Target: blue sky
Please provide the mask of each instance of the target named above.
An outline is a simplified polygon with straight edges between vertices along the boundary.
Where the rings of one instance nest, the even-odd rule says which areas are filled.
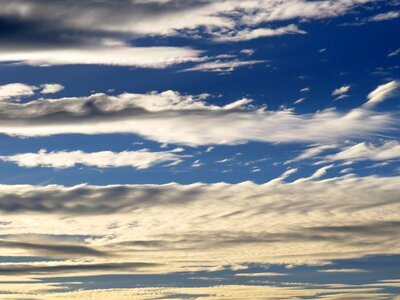
[[[400,57],[400,2],[373,0],[308,1],[304,0],[238,0],[198,1],[160,0],[81,1],[9,0],[0,6],[0,188],[1,232],[0,299],[86,298],[93,295],[110,299],[382,299],[397,299],[399,294],[398,254],[400,145],[399,141]]]

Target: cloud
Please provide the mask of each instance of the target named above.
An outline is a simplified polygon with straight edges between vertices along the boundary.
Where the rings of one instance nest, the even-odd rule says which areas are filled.
[[[303,88],[299,91],[302,92],[306,93],[311,91],[312,90],[308,87],[304,87],[306,88]]]
[[[365,273],[369,272],[369,271],[361,269],[324,269],[322,270],[318,270],[318,272],[329,273]]]
[[[94,47],[83,46],[75,48],[35,49],[18,49],[2,50],[0,47],[0,62],[26,64],[34,66],[46,66],[80,64],[93,64],[102,65],[125,66],[144,68],[165,68],[172,65],[199,60],[197,57],[200,52],[189,48],[169,47],[137,47],[113,45],[107,46],[92,46]]]
[[[342,0],[333,2],[329,1],[315,1],[293,0],[282,2],[277,0],[227,1],[135,1],[101,2],[90,0],[83,3],[77,0],[69,1],[68,4],[61,1],[39,0],[30,1],[24,0],[13,1],[8,0],[0,11],[0,16],[26,23],[32,23],[42,29],[49,24],[57,24],[46,30],[72,30],[76,32],[83,31],[129,33],[135,35],[173,35],[185,30],[203,27],[207,29],[222,30],[234,28],[239,25],[255,26],[263,23],[299,19],[323,19],[343,15],[359,5],[372,1],[362,0]]]
[[[185,71],[202,71],[211,72],[228,73],[233,71],[237,68],[246,66],[250,66],[260,64],[268,62],[264,60],[253,60],[243,61],[239,60],[235,60],[228,61],[224,61],[218,60],[209,62],[201,63],[187,69],[182,70]]]
[[[25,275],[48,277],[66,274],[71,276],[117,274],[144,274],[205,271],[214,270],[223,266],[272,263],[287,264],[324,264],[334,259],[355,258],[371,255],[398,254],[400,250],[400,242],[392,237],[398,235],[400,226],[398,194],[399,178],[372,176],[365,177],[347,176],[320,180],[321,171],[311,179],[284,182],[294,173],[293,168],[272,183],[260,184],[245,182],[235,184],[217,183],[213,184],[117,185],[100,186],[82,185],[69,187],[58,185],[37,186],[27,185],[0,185],[0,209],[8,221],[12,222],[7,228],[8,235],[0,240],[0,255],[7,256],[11,254],[19,256],[46,255],[49,259],[63,257],[72,259],[0,264],[0,273],[11,277]],[[45,235],[52,238],[35,239],[31,237]]]
[[[253,49],[244,49],[240,51],[240,53],[250,56],[254,54],[256,51]]]
[[[343,85],[343,86],[337,89],[336,89],[332,92],[332,96],[341,96],[345,94],[347,94],[351,87],[350,85]]]
[[[35,94],[35,89],[36,91],[38,87],[20,83],[10,83],[12,84],[1,85],[0,88],[0,101],[4,101],[12,99],[17,100],[22,97],[24,97],[31,96]]]
[[[100,257],[108,255],[103,252],[94,249],[83,245],[67,244],[60,243],[56,244],[52,241],[54,243],[49,243],[49,241],[30,242],[22,241],[4,240],[0,240],[0,248],[17,249],[24,249],[30,251],[37,255],[46,256],[50,255],[51,256],[71,257],[76,256],[82,257],[89,256],[98,256]],[[2,272],[0,267],[0,274]]]
[[[25,153],[8,156],[0,156],[0,160],[8,162],[13,162],[18,164],[18,166],[31,168],[36,167],[67,168],[75,167],[77,165],[94,166],[98,168],[123,167],[132,167],[138,169],[146,169],[158,164],[166,162],[177,164],[182,162],[182,160],[185,156],[175,154],[176,150],[161,152],[152,152],[146,149],[135,151],[126,151],[120,152],[104,151],[88,153],[79,150],[77,151],[58,151],[48,152],[45,150],[41,150],[37,153]]]
[[[346,148],[340,152],[324,157],[324,161],[350,160],[354,161],[367,160],[378,161],[385,160],[396,159],[400,158],[400,143],[397,141],[388,141],[383,144],[376,146],[363,142]]]
[[[3,288],[10,292],[5,296],[17,299],[32,299],[32,296],[36,297],[40,296],[40,299],[71,299],[75,300],[92,299],[116,299],[120,300],[133,299],[140,300],[163,299],[199,299],[206,300],[219,299],[223,300],[240,299],[259,299],[272,300],[281,299],[292,300],[308,298],[317,299],[364,299],[369,300],[384,299],[390,296],[396,297],[396,295],[380,289],[384,284],[377,284],[373,287],[366,285],[355,286],[351,285],[306,284],[289,282],[282,285],[276,285],[272,282],[261,282],[264,284],[234,284],[191,287],[161,287],[155,286],[147,287],[125,288],[93,289],[82,289],[74,291],[62,291],[63,287],[69,283],[63,283],[59,285],[58,290],[53,286],[49,286],[36,284],[31,291],[28,287],[17,288],[9,285]],[[53,291],[52,293],[44,294],[49,291]],[[38,288],[43,287],[42,291]]]
[[[309,177],[297,179],[294,183],[300,183],[314,180],[319,178],[323,176],[328,172],[326,171],[330,169],[335,166],[333,165],[327,165],[329,166],[325,166],[317,170]]]
[[[239,273],[235,274],[235,276],[248,277],[268,277],[283,276],[287,276],[288,274],[272,272],[265,272],[261,273]]]
[[[295,103],[292,104],[298,105],[296,104],[300,104],[304,102],[306,98],[304,97],[302,98],[301,98],[293,102]]]
[[[400,87],[400,81],[395,80],[379,86],[373,91],[368,95],[368,102],[363,106],[370,107],[371,107],[386,100],[387,99],[396,95],[397,94]]]
[[[288,162],[293,162],[308,159],[313,158],[317,156],[323,152],[327,150],[334,149],[338,147],[338,145],[333,144],[329,145],[319,145],[313,146],[305,150],[299,155],[294,159]]]
[[[286,162],[289,163],[318,157],[322,159],[320,163],[337,161],[341,160],[360,161],[364,160],[377,161],[397,159],[400,158],[400,142],[393,140],[389,140],[377,145],[371,143],[361,142],[351,146],[344,147],[338,152],[329,155],[319,156],[322,152],[342,147],[338,144],[326,145],[318,145],[310,148],[304,151],[298,156],[292,160]]]
[[[198,51],[186,47],[162,46],[157,45],[138,47],[134,45],[138,38],[161,38],[175,36],[208,39],[217,42],[239,42],[259,38],[287,34],[305,34],[294,22],[337,17],[347,13],[363,4],[375,0],[342,0],[333,2],[328,0],[315,1],[295,0],[283,1],[276,0],[222,1],[201,0],[187,1],[174,0],[170,1],[136,1],[122,0],[118,1],[72,0],[67,2],[46,0],[4,0],[0,12],[0,24],[3,24],[0,39],[0,62],[24,64],[35,66],[82,64],[90,64],[137,67],[144,68],[165,68],[176,64],[198,60]],[[289,21],[293,23],[282,27],[277,27],[275,22]]]
[[[397,49],[393,51],[391,51],[388,55],[388,57],[392,57],[396,56],[400,54],[400,48],[398,49]]]
[[[300,29],[294,24],[291,24],[284,27],[276,28],[275,29],[269,28],[248,29],[244,30],[225,33],[225,32],[219,36],[215,37],[214,40],[218,42],[235,42],[246,41],[256,39],[263,37],[267,37],[284,35],[291,34],[306,34],[306,32]]]
[[[41,91],[42,94],[53,94],[59,92],[65,88],[63,85],[59,84],[54,84],[55,83],[51,84],[45,84],[41,85],[42,90]]]
[[[122,263],[97,263],[75,264],[68,264],[62,263],[51,265],[43,265],[37,264],[33,265],[19,264],[4,264],[0,265],[0,274],[6,275],[11,274],[15,275],[18,274],[35,274],[39,275],[41,274],[58,273],[62,273],[66,274],[74,272],[80,272],[83,274],[88,271],[109,271],[114,272],[129,271],[127,270],[133,271],[140,268],[147,267],[156,266],[156,264],[146,263],[131,263],[126,262]]]
[[[379,14],[374,16],[368,19],[370,20],[368,21],[377,22],[389,20],[395,19],[400,17],[400,12],[394,11],[390,11],[388,12]]]
[[[335,17],[346,13],[366,1],[343,0],[333,3],[329,1],[318,1],[314,2],[293,0],[284,3],[278,0],[226,1],[153,1],[147,2],[123,0],[116,2],[81,1],[73,0],[67,3],[60,1],[36,0],[32,1],[22,0],[13,1],[7,0],[0,10],[0,22],[4,23],[5,38],[0,37],[0,62],[44,66],[82,64],[90,64],[124,66],[143,68],[164,68],[177,64],[202,61],[199,51],[185,47],[164,46],[138,47],[127,42],[143,37],[198,36],[220,42],[236,42],[271,36],[287,34],[305,34],[294,23],[283,27],[269,26],[272,22],[301,19],[319,19]],[[199,70],[229,69],[257,62],[213,62],[188,69]],[[223,64],[218,67],[212,64]]]
[[[381,133],[396,128],[396,117],[390,112],[376,112],[370,109],[373,105],[383,101],[391,95],[398,86],[395,82],[380,87],[370,94],[368,102],[363,106],[344,113],[333,109],[328,109],[314,113],[298,114],[289,109],[269,111],[264,107],[253,106],[250,99],[242,99],[224,106],[212,105],[206,102],[208,95],[204,94],[196,96],[182,95],[177,92],[169,91],[158,93],[140,94],[126,93],[116,96],[109,96],[105,94],[96,94],[86,97],[77,97],[54,99],[43,99],[22,103],[0,102],[0,115],[2,119],[0,126],[0,132],[4,134],[29,137],[62,134],[91,134],[130,133],[162,143],[183,144],[193,146],[219,144],[237,144],[249,141],[268,142],[322,142],[364,137],[376,133]]]

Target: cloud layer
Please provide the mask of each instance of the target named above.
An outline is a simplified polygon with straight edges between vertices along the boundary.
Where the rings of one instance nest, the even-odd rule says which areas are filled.
[[[34,273],[45,275],[56,271],[62,274],[95,274],[140,272],[161,273],[179,271],[211,270],[223,266],[254,263],[313,264],[340,258],[352,258],[375,254],[399,254],[400,244],[393,236],[399,235],[398,198],[399,177],[361,177],[349,176],[320,180],[321,172],[330,171],[325,168],[303,181],[291,172],[276,180],[260,185],[249,182],[237,184],[208,184],[126,185],[98,186],[82,185],[70,187],[55,185],[41,186],[19,185],[0,185],[0,209],[5,217],[2,227],[7,230],[7,236],[2,236],[0,242],[0,253],[5,256],[12,247],[14,255],[26,256],[47,254],[48,258],[64,258],[68,260],[19,265],[4,262],[0,267],[0,271],[11,276]]]
[[[139,47],[132,45],[139,38],[162,38],[174,36],[189,38],[193,37],[212,40],[216,42],[240,42],[265,37],[292,34],[304,34],[297,21],[315,20],[336,17],[347,13],[361,5],[375,0],[340,0],[336,1],[322,0],[316,1],[294,0],[285,1],[275,0],[219,0],[215,1],[205,0],[183,1],[179,0],[165,1],[134,1],[124,0],[116,1],[76,0],[64,1],[38,0],[5,0],[0,10],[0,22],[4,29],[0,37],[0,62],[27,64],[37,66],[76,64],[93,64],[156,68],[163,68],[173,65],[198,59],[199,51],[183,47],[168,46],[158,47],[156,45]],[[276,22],[292,22],[287,25],[274,24]]]
[[[118,96],[109,96],[105,94],[96,94],[86,97],[65,98],[33,101],[26,103],[18,103],[0,102],[0,114],[2,121],[0,132],[5,134],[29,137],[71,133],[82,134],[133,133],[148,139],[164,143],[184,144],[193,146],[213,144],[237,144],[249,141],[270,142],[322,142],[362,137],[368,135],[389,131],[396,128],[396,116],[388,112],[376,112],[372,109],[377,103],[382,102],[397,91],[398,87],[396,80],[379,87],[368,95],[368,100],[364,106],[345,112],[329,109],[309,114],[298,114],[288,109],[273,111],[251,105],[251,99],[242,99],[224,106],[213,105],[206,102],[207,94],[196,96],[189,96],[170,91],[159,93],[139,94],[125,93]]]

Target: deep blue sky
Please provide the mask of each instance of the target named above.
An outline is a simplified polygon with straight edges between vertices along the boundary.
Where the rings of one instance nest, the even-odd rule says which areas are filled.
[[[69,8],[62,1],[32,0],[10,0],[0,10],[0,171],[2,221],[0,246],[4,264],[40,262],[69,263],[79,266],[88,262],[131,262],[133,258],[125,253],[154,253],[156,263],[166,253],[162,264],[170,266],[171,272],[150,269],[141,273],[102,267],[90,274],[62,270],[52,277],[47,270],[40,283],[60,283],[60,291],[149,287],[186,287],[245,286],[284,287],[290,285],[304,289],[333,289],[319,293],[318,297],[340,294],[331,284],[380,288],[371,292],[371,299],[394,299],[398,294],[399,246],[396,231],[399,219],[393,213],[398,207],[395,201],[400,165],[399,101],[400,89],[400,1],[305,1],[289,1],[284,4],[271,0],[249,2],[247,10],[237,1],[197,1],[131,1],[101,3],[72,1]],[[192,183],[204,182],[203,190],[183,195],[188,203],[173,210],[178,192],[174,190],[167,209],[181,217],[175,225],[156,215],[162,192],[146,197],[136,220],[135,197],[103,216],[95,207],[131,198],[128,189],[148,184],[163,189],[173,181],[183,190]],[[201,108],[176,109],[166,105],[159,113],[131,101],[130,107],[117,108],[124,93],[138,94],[138,98],[167,91],[179,92],[180,106],[190,96]],[[123,152],[147,151],[152,155],[174,155],[177,160],[153,161],[143,168],[131,166],[142,162],[122,159],[125,165],[101,165],[102,157],[88,164],[87,156],[106,150],[117,160]],[[83,211],[66,212],[71,200],[84,207],[95,205],[89,215],[106,228],[102,235],[85,223]],[[94,132],[58,132],[58,121],[67,126],[90,124],[95,128],[104,122],[111,131],[105,135]],[[151,133],[139,134],[148,122],[133,129],[121,121],[141,120],[144,116],[158,124]],[[203,292],[212,300],[212,292],[203,291],[199,294],[186,292],[167,294],[157,299],[198,299]],[[105,105],[112,107],[117,123],[107,123],[107,110],[89,96],[103,93]],[[72,198],[66,188],[86,184],[94,186],[92,191],[83,191]],[[179,129],[188,126],[197,142],[189,144]],[[209,196],[221,181],[233,185],[215,194],[215,203]],[[94,192],[114,185],[122,185],[120,194]],[[58,84],[62,88],[52,93],[40,92],[44,84]],[[161,57],[169,52],[187,51],[166,63]],[[244,98],[253,101],[229,110],[225,106]],[[204,214],[191,207],[191,201],[205,201]],[[74,111],[65,104],[70,96],[77,103],[86,103]],[[274,243],[289,243],[287,252],[275,253]],[[195,268],[192,261],[200,260],[209,250],[211,258]],[[165,143],[163,133],[167,127],[176,141]],[[327,122],[315,120],[328,109],[335,117],[325,117]],[[79,247],[91,248],[114,254],[104,256]],[[171,114],[183,123],[168,127]],[[17,274],[0,268],[12,283]],[[46,249],[45,244],[61,247],[72,246],[70,250]],[[71,228],[56,227],[57,220],[71,224]],[[225,260],[217,255],[222,248],[230,253]],[[27,185],[29,192],[14,190],[15,185]],[[35,271],[25,270],[24,278],[35,278]],[[291,117],[272,120],[285,110]],[[357,113],[361,114],[358,124],[348,122]],[[45,134],[34,134],[35,126],[42,126]],[[197,228],[217,219],[215,227]],[[358,210],[345,206],[352,202],[363,207]],[[275,33],[250,37],[266,29]],[[235,214],[239,215],[233,229],[229,222]],[[333,253],[320,252],[324,242]],[[185,216],[196,212],[193,225]],[[59,103],[60,107],[51,112],[50,103]],[[303,218],[293,221],[292,210]],[[275,209],[287,206],[287,211],[275,213]],[[73,165],[56,166],[70,159]],[[317,198],[319,207],[307,205]],[[205,127],[195,118],[202,114]],[[140,256],[136,259],[148,262],[149,256]],[[302,300],[317,297],[298,294]],[[137,47],[143,50],[137,57],[133,53]],[[239,183],[249,181],[255,184],[248,187]],[[263,183],[273,186],[265,193]],[[174,264],[188,259],[187,266]],[[356,297],[362,290],[348,291]],[[19,92],[22,85],[32,92]],[[0,288],[3,293],[13,295],[12,291]],[[347,183],[360,182],[354,189]],[[279,33],[291,27],[295,32]],[[232,191],[242,187],[243,195]],[[130,231],[137,240],[128,240]],[[161,226],[157,236],[151,231]],[[80,150],[83,161],[75,157]],[[267,272],[284,274],[263,276]],[[192,200],[203,192],[204,198]],[[90,258],[79,256],[88,251]],[[227,36],[239,40],[224,41]],[[241,277],[237,273],[256,274]],[[337,270],[324,274],[323,269]],[[149,202],[155,200],[154,210]],[[266,221],[261,225],[264,212]]]

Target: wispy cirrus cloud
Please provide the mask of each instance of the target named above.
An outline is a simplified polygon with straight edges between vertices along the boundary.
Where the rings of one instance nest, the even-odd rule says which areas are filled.
[[[377,145],[369,144],[364,142],[348,147],[337,153],[325,156],[324,159],[328,161],[347,160],[358,161],[363,160],[380,161],[400,158],[400,143],[397,141],[387,141],[381,145]]]
[[[375,106],[375,105],[388,99],[398,94],[400,87],[400,81],[396,80],[394,80],[384,84],[383,84],[379,86],[373,91],[368,95],[368,100],[364,105],[364,106],[369,107]]]

